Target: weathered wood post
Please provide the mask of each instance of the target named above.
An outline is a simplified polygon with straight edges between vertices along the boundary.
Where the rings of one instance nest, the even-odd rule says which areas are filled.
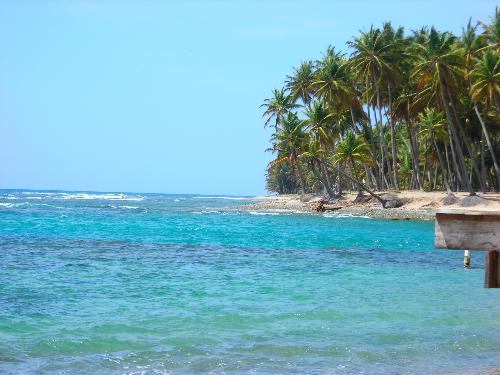
[[[496,288],[500,287],[500,276],[499,272],[500,268],[499,265],[500,257],[498,251],[488,251],[485,255],[485,288]]]
[[[464,250],[464,263],[463,261],[464,268],[470,268],[470,250]]]
[[[441,210],[436,213],[435,228],[435,247],[443,249],[469,249],[486,251],[485,256],[485,279],[484,286],[487,288],[500,288],[500,212],[496,211],[477,211],[455,210]],[[464,255],[464,267],[465,265],[465,253]]]

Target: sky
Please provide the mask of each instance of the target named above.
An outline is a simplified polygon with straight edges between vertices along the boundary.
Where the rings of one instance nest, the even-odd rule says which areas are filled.
[[[345,43],[362,30],[389,20],[395,25],[403,25],[408,32],[427,24],[459,34],[468,19],[489,21],[498,2],[489,0],[311,1],[99,1],[95,0],[51,1],[0,0],[0,188],[6,188],[248,195],[265,194],[265,169],[272,156],[267,152],[270,129],[264,129],[261,105],[275,87],[280,88],[287,76],[302,60],[317,60],[330,44],[346,51]]]

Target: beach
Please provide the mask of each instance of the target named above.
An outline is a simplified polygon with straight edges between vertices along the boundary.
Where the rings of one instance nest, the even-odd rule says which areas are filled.
[[[342,198],[337,201],[324,204],[325,212],[340,215],[367,216],[373,218],[396,220],[434,220],[436,211],[443,209],[470,211],[484,210],[491,211],[500,211],[500,193],[477,193],[478,199],[474,199],[474,205],[468,205],[468,193],[459,192],[453,194],[456,198],[456,202],[452,204],[446,204],[442,201],[447,197],[447,192],[426,192],[415,190],[398,192],[392,191],[376,192],[383,197],[387,195],[400,198],[404,202],[400,208],[385,208],[375,199],[370,199],[363,203],[355,203],[357,193],[353,192],[344,193]],[[320,196],[306,195],[302,200],[300,195],[279,195],[250,198],[258,202],[239,206],[238,209],[251,211],[266,212],[286,212],[317,213],[318,203],[324,198]]]

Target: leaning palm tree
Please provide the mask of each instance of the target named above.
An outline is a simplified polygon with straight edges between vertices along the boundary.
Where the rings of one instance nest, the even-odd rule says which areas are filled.
[[[486,141],[488,146],[494,167],[497,179],[497,189],[500,189],[500,171],[494,150],[485,120],[481,114],[477,103],[483,102],[486,109],[494,105],[497,111],[500,110],[498,106],[498,97],[500,94],[500,52],[488,48],[481,57],[476,59],[476,63],[470,74],[472,83],[471,90],[471,97],[473,102],[474,110],[479,120]]]
[[[366,191],[381,203],[384,208],[386,207],[387,201],[369,189],[364,183],[360,181],[360,174],[358,168],[359,165],[368,165],[373,163],[373,160],[371,159],[369,145],[364,141],[360,135],[356,136],[352,132],[348,132],[342,141],[338,143],[334,157],[334,164],[348,166],[352,169],[350,174],[344,171],[340,172],[351,181],[358,186],[358,196],[362,195],[362,191]]]
[[[308,142],[304,144],[301,154],[298,156],[300,160],[307,162],[309,169],[315,177],[321,184],[326,195],[330,198],[335,197],[335,195],[330,186],[330,184],[325,175],[322,166],[325,161],[325,150],[320,147],[316,139],[315,140],[314,136],[308,138]]]
[[[369,146],[363,139],[361,135],[357,136],[351,132],[348,132],[342,141],[337,144],[334,159],[334,164],[338,164],[346,166],[351,169],[351,175],[358,180],[361,179],[361,172],[359,168],[365,165],[370,165],[374,163],[371,157]]]
[[[262,117],[267,117],[265,122],[265,126],[269,126],[269,125],[274,118],[275,121],[274,126],[276,131],[281,123],[282,118],[285,114],[298,106],[293,101],[292,97],[286,94],[284,89],[279,90],[274,88],[272,98],[265,100],[261,107],[266,107]]]

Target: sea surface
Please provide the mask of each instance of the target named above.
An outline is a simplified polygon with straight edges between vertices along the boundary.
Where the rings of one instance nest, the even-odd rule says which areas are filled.
[[[226,210],[252,201],[234,197],[120,193],[0,190],[0,374],[8,374],[342,374],[456,374],[489,373],[500,367],[500,289],[483,289],[483,254],[473,253],[471,270],[462,269],[463,252],[434,250],[432,222],[378,220],[361,217]]]

